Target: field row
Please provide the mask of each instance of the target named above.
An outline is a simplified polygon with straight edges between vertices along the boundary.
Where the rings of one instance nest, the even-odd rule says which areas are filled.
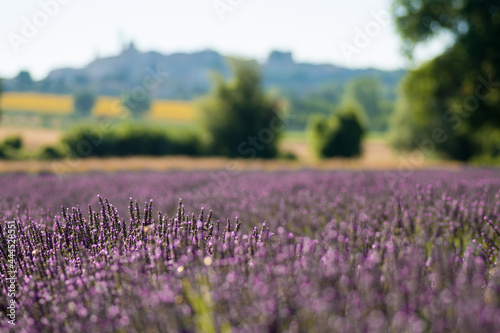
[[[401,174],[391,181],[385,172],[233,172],[229,173],[197,172],[133,173],[77,175],[61,179],[51,175],[32,176],[19,174],[0,175],[0,256],[0,303],[5,304],[15,297],[11,309],[0,308],[0,331],[7,332],[10,327],[8,320],[15,317],[16,331],[25,332],[404,332],[500,332],[500,272],[498,265],[500,250],[500,181],[498,170],[465,170],[457,173],[427,171]]]
[[[4,93],[0,101],[0,109],[8,111],[36,112],[42,114],[69,115],[73,113],[73,97],[69,95],[57,95],[33,93]],[[195,111],[192,103],[185,101],[153,100],[150,108],[149,117],[154,119],[175,121],[178,122],[190,122],[194,120],[195,116]],[[99,117],[117,117],[122,109],[119,97],[104,96],[99,96],[91,113]]]

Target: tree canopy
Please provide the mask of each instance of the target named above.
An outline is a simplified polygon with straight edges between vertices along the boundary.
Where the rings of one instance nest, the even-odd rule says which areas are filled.
[[[393,121],[394,127],[394,144],[400,148],[417,148],[424,142],[432,141],[433,150],[455,159],[466,160],[482,155],[498,155],[498,150],[492,142],[500,143],[499,129],[500,125],[500,51],[500,2],[490,0],[394,0],[395,21],[399,32],[404,42],[404,49],[410,56],[416,45],[423,43],[445,32],[454,37],[454,43],[444,53],[409,73],[401,87],[401,98]],[[433,138],[433,132],[443,133],[438,141]]]
[[[213,74],[214,84],[212,92],[198,102],[199,113],[202,125],[213,153],[217,155],[252,158],[257,157],[269,158],[277,155],[277,143],[283,127],[283,120],[280,116],[277,101],[267,96],[262,87],[261,76],[258,65],[254,62],[238,59],[230,59],[233,76],[231,80],[226,80],[218,74]]]

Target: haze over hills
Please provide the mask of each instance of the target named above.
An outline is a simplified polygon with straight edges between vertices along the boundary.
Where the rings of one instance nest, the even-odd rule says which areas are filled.
[[[216,71],[227,77],[231,74],[225,56],[215,51],[209,50],[192,53],[175,53],[166,55],[155,52],[141,52],[135,48],[134,43],[129,43],[118,56],[96,59],[83,68],[65,68],[52,70],[45,79],[33,83],[14,78],[4,80],[4,90],[9,91],[33,91],[45,93],[68,94],[83,88],[90,88],[100,95],[118,95],[138,89],[147,90],[153,98],[184,100],[190,100],[208,92],[211,86],[210,71]],[[313,92],[330,85],[343,85],[354,78],[367,76],[379,78],[383,89],[389,96],[394,94],[395,88],[405,72],[401,70],[395,71],[386,71],[374,69],[348,69],[329,64],[296,63],[292,54],[288,52],[273,51],[261,66],[265,87],[298,96]]]

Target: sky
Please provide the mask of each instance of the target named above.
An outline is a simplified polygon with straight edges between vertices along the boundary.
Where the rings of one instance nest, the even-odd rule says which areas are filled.
[[[415,63],[410,63],[400,52],[401,43],[392,20],[387,15],[391,7],[391,0],[171,0],[24,0],[20,1],[0,0],[0,77],[13,77],[21,70],[29,70],[36,80],[44,78],[52,69],[68,67],[83,67],[97,57],[104,57],[118,54],[126,43],[133,41],[140,51],[157,51],[162,53],[189,52],[212,49],[227,55],[243,56],[264,61],[272,50],[291,51],[296,62],[327,63],[350,68],[374,68],[391,70],[409,67],[431,58],[440,53],[452,41],[444,36],[418,48]]]

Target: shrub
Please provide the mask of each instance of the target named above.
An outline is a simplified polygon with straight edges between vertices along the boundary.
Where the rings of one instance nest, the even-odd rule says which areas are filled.
[[[64,157],[65,153],[64,148],[63,148],[59,146],[45,146],[40,149],[36,155],[37,159],[47,160],[60,159]]]
[[[120,156],[143,155],[159,156],[164,155],[185,155],[196,156],[204,153],[204,149],[200,139],[195,132],[186,130],[166,130],[153,126],[144,124],[136,125],[129,123],[123,123],[110,128],[97,130],[95,125],[87,124],[80,125],[69,131],[64,135],[62,142],[70,151],[81,157],[100,156],[98,157],[111,156]]]
[[[312,138],[313,150],[320,157],[353,157],[361,155],[361,143],[365,131],[361,119],[360,111],[353,105],[343,105],[337,113],[330,117],[322,116],[313,117],[310,123],[310,130]]]
[[[0,159],[16,159],[25,157],[25,153],[22,149],[23,145],[21,136],[11,136],[6,138],[3,142],[0,142]]]
[[[22,138],[19,136],[12,136],[8,137],[4,140],[3,145],[4,146],[8,148],[15,149],[21,149],[23,145],[22,142]]]
[[[298,159],[296,155],[292,152],[286,151],[282,152],[281,150],[278,154],[278,159],[291,161],[295,161]]]

